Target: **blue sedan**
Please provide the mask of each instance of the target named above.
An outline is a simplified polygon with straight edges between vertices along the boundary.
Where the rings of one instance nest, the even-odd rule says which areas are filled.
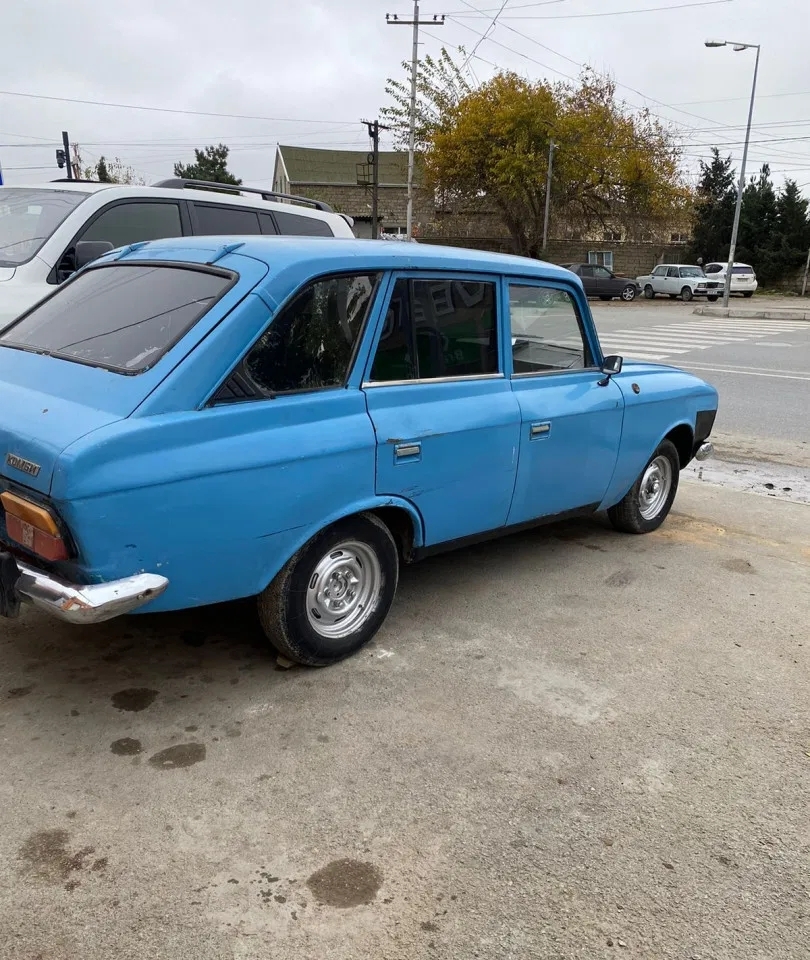
[[[424,245],[314,238],[208,238],[154,241],[117,250],[89,266],[0,332],[0,615],[15,616],[25,601],[73,623],[96,622],[125,613],[173,610],[255,596],[268,640],[287,658],[310,666],[333,663],[362,647],[380,628],[394,599],[400,567],[428,554],[551,520],[605,510],[618,530],[645,534],[663,523],[675,498],[680,471],[695,457],[707,457],[718,398],[714,387],[678,369],[603,356],[580,279],[567,270],[527,259]]]

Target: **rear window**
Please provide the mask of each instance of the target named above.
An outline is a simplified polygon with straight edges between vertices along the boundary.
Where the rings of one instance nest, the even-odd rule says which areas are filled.
[[[128,374],[140,373],[150,368],[198,321],[235,281],[234,274],[220,270],[146,264],[113,264],[92,269],[79,275],[0,333],[0,345],[59,357]]]
[[[753,272],[752,267],[745,265],[736,265],[732,267],[732,274],[752,274]]]

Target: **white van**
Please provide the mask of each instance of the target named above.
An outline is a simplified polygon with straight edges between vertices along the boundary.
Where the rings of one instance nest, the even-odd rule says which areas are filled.
[[[353,237],[352,221],[319,201],[245,187],[172,178],[148,187],[81,181],[58,181],[37,185],[0,187],[0,329],[83,266],[110,250],[136,242],[189,235],[249,235],[272,234]]]

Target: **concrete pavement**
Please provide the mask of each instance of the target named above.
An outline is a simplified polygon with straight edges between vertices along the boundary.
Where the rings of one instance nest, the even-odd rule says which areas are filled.
[[[405,570],[393,614],[373,646],[327,671],[275,670],[248,604],[68,629],[27,610],[20,621],[0,623],[0,955],[6,960],[316,960],[448,958],[672,958],[800,960],[809,943],[807,802],[810,779],[810,589],[810,508],[686,481],[665,527],[648,537],[620,536],[598,522],[571,523],[437,558]]]

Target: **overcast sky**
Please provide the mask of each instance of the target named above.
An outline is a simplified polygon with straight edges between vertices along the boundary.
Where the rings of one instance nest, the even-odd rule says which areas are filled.
[[[193,147],[222,141],[231,147],[231,170],[247,183],[270,184],[276,142],[363,149],[369,144],[361,118],[374,119],[385,102],[385,78],[402,75],[400,62],[411,55],[411,28],[386,26],[385,13],[411,17],[413,0],[140,0],[129,5],[98,0],[23,0],[5,3],[0,18],[0,100],[0,160],[7,185],[59,177],[53,154],[65,128],[89,165],[100,155],[119,157],[148,182],[171,175],[175,160],[193,161]],[[424,28],[421,51],[436,54],[442,45],[477,50],[469,65],[479,81],[506,67],[531,78],[574,76],[585,62],[619,82],[619,93],[633,106],[645,104],[679,129],[692,168],[713,142],[740,158],[755,52],[704,48],[703,40],[714,37],[763,45],[748,170],[770,161],[776,181],[793,176],[810,196],[810,85],[808,0],[730,0],[685,4],[689,0],[509,0],[487,39],[482,38],[503,0],[421,0],[421,17],[448,14],[445,26]],[[59,98],[151,107],[146,110],[47,99]],[[10,96],[9,91],[38,97]]]

